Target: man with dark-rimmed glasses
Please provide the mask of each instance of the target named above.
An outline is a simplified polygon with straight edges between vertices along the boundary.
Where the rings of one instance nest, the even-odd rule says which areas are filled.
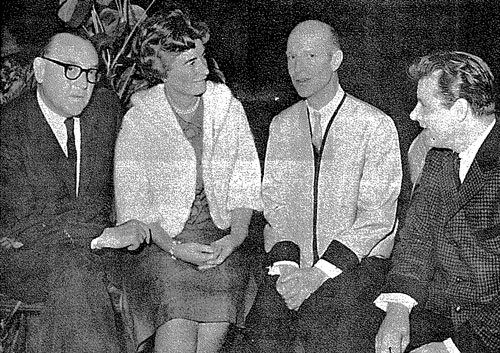
[[[77,65],[73,64],[65,63],[57,60],[42,56],[42,58],[63,67],[64,71],[65,77],[70,80],[76,80],[80,77],[82,73],[85,73],[88,82],[94,84],[99,80],[100,76],[98,69],[94,68],[85,69]]]
[[[40,56],[34,59],[33,65],[37,88],[2,107],[0,133],[0,293],[27,303],[44,302],[41,319],[41,352],[117,352],[121,351],[114,322],[114,317],[106,286],[104,269],[113,251],[100,249],[104,247],[133,249],[138,247],[144,239],[148,240],[149,234],[140,222],[133,221],[114,227],[112,214],[113,192],[112,184],[113,158],[117,122],[121,120],[122,108],[116,95],[106,88],[94,89],[99,79],[97,52],[88,40],[69,33],[59,33],[52,37]]]

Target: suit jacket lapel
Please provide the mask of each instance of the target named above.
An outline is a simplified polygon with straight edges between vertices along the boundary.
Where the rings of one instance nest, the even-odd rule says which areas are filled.
[[[70,191],[71,180],[68,174],[68,166],[67,159],[56,138],[50,126],[46,120],[39,106],[35,95],[33,100],[29,102],[32,106],[33,115],[27,118],[27,128],[30,129],[29,134],[31,138],[34,154],[39,154],[39,158],[33,158],[38,163],[44,163],[38,168],[48,168],[54,171],[54,175],[58,176],[63,180],[69,194],[73,195]]]
[[[500,157],[499,153],[500,139],[500,124],[497,122],[492,130],[485,140],[478,152],[467,174],[465,179],[460,188],[459,192],[455,194],[455,198],[445,192],[445,196],[450,202],[448,203],[449,207],[448,219],[452,217],[462,208],[481,190],[488,178],[490,172],[500,167]]]
[[[91,183],[95,161],[96,153],[94,143],[95,145],[95,139],[96,119],[94,119],[90,116],[85,116],[80,119],[81,129],[81,144],[80,167],[79,195],[83,195]]]
[[[446,200],[445,205],[447,212],[447,218],[451,218],[455,214],[459,207],[458,206],[459,193],[456,188],[454,176],[454,172],[452,152],[450,150],[450,154],[446,154],[446,158],[445,163],[441,171],[441,176],[440,180],[443,180],[442,191],[443,199]]]
[[[466,178],[462,184],[456,198],[452,204],[451,217],[457,212],[463,207],[464,207],[471,198],[480,191],[483,186],[486,179],[483,173],[479,167],[476,159],[471,166],[467,174]]]

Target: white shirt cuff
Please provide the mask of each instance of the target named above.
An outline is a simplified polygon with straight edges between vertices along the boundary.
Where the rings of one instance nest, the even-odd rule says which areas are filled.
[[[280,267],[278,266],[284,265],[288,265],[293,266],[297,268],[299,268],[299,266],[296,262],[292,261],[278,261],[274,263],[273,264],[273,265],[268,267],[268,275],[280,275]]]
[[[319,259],[314,266],[322,271],[330,278],[334,278],[342,273],[343,271],[336,266],[323,259]]]
[[[90,246],[91,249],[100,249],[100,247],[98,245],[98,241],[97,239],[99,238],[96,238],[92,239]]]
[[[411,312],[412,308],[418,304],[413,298],[408,295],[401,293],[381,293],[375,300],[373,304],[382,310],[387,312],[387,307],[388,303],[398,303],[403,305],[408,308],[409,312]]]
[[[456,346],[451,338],[449,338],[442,342],[445,344],[445,345],[449,353],[460,353],[460,352]]]

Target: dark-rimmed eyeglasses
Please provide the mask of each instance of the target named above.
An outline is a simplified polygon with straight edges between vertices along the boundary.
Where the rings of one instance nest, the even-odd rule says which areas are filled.
[[[70,64],[42,56],[42,58],[63,67],[65,76],[69,80],[76,80],[80,77],[83,72],[85,72],[87,81],[90,83],[94,84],[100,79],[100,74],[98,70],[94,68],[86,69],[74,64]]]

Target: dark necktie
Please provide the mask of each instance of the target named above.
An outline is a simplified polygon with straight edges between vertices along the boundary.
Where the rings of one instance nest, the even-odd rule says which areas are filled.
[[[459,190],[460,186],[461,186],[460,173],[460,158],[458,153],[454,152],[453,155],[453,171],[454,175],[453,176],[455,184],[457,190]]]
[[[77,158],[77,154],[75,142],[74,127],[74,117],[70,117],[66,119],[64,123],[66,127],[67,132],[67,136],[68,168],[70,176],[72,183],[72,189],[76,196],[76,174]]]

